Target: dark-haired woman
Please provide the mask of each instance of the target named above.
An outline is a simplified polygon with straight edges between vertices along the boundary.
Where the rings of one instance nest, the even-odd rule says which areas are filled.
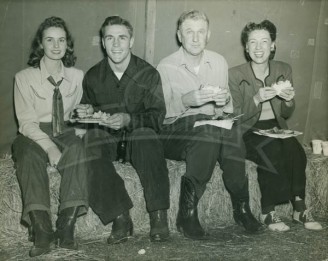
[[[305,171],[307,159],[304,150],[295,137],[280,139],[255,134],[253,130],[277,129],[288,129],[286,119],[290,117],[295,109],[294,90],[292,86],[292,71],[290,66],[283,62],[272,60],[276,49],[276,26],[267,19],[258,24],[250,23],[245,26],[242,32],[242,42],[248,63],[229,69],[229,85],[233,99],[234,111],[238,114],[244,114],[240,121],[245,132],[243,136],[247,151],[247,157],[258,164],[258,179],[262,196],[261,201],[262,212],[261,219],[263,223],[267,225],[270,230],[277,231],[286,231],[291,228],[284,223],[275,211],[275,205],[290,201],[293,206],[293,221],[302,224],[306,229],[319,230],[323,228],[318,222],[314,221],[305,204],[305,192],[306,178]]]
[[[14,97],[16,113],[19,125],[19,134],[13,145],[13,155],[16,162],[18,180],[22,191],[23,205],[22,220],[32,228],[31,240],[35,243],[29,253],[31,257],[40,255],[49,252],[51,244],[55,239],[60,247],[72,249],[78,248],[74,239],[74,226],[78,215],[86,213],[88,205],[87,200],[87,168],[85,162],[85,151],[81,139],[76,136],[74,128],[68,126],[69,114],[80,101],[82,94],[82,87],[83,71],[73,68],[76,59],[73,49],[73,41],[65,23],[60,17],[49,17],[41,24],[32,43],[31,53],[28,63],[30,67],[17,73],[15,77]],[[49,186],[47,170],[48,165],[57,169],[61,176],[60,191],[60,203],[58,217],[56,224],[56,230],[54,234],[51,220]]]

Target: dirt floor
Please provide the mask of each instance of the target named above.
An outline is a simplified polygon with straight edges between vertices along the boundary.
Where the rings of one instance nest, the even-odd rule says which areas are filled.
[[[195,241],[185,238],[177,232],[171,234],[170,241],[165,243],[150,243],[147,231],[137,233],[125,243],[117,245],[107,245],[106,240],[108,234],[105,233],[98,237],[91,239],[87,239],[78,238],[79,244],[79,251],[71,251],[60,249],[55,249],[49,254],[33,259],[28,257],[28,253],[31,243],[27,241],[26,235],[11,235],[5,243],[4,239],[5,235],[1,235],[0,250],[0,260],[107,260],[200,260],[262,260],[269,260],[304,261],[308,260],[315,261],[328,261],[328,222],[321,220],[324,228],[322,231],[315,232],[305,230],[302,226],[286,221],[286,223],[292,227],[290,231],[283,233],[272,232],[267,230],[260,234],[252,235],[245,233],[242,228],[236,225],[226,226],[219,226],[215,229],[209,231],[209,236],[208,240],[200,241]],[[140,253],[144,250],[144,254]]]

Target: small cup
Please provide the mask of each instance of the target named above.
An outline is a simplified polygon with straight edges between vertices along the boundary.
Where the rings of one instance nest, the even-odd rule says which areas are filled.
[[[312,144],[313,154],[321,154],[322,150],[322,140],[312,140]]]
[[[328,141],[324,141],[321,143],[322,147],[323,155],[326,156],[328,156]]]

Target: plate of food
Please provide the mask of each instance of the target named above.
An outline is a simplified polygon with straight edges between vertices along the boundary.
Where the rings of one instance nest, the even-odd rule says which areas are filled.
[[[283,139],[285,138],[294,137],[302,134],[303,133],[298,131],[286,129],[280,129],[276,127],[273,128],[264,130],[257,130],[253,132],[256,134],[266,136],[274,138],[279,138]]]
[[[110,114],[100,111],[96,112],[95,112],[92,114],[82,118],[73,118],[74,121],[81,123],[99,123],[109,118]]]

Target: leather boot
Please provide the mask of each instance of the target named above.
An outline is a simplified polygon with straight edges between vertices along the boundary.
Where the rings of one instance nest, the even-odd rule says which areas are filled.
[[[29,257],[33,257],[48,253],[50,252],[50,244],[53,242],[54,238],[54,234],[50,218],[47,212],[39,210],[37,210],[29,212],[29,217],[30,217],[33,229],[31,232],[34,235],[31,235],[31,240],[33,240],[34,244],[34,245],[29,252]]]
[[[195,188],[192,182],[187,178],[183,176],[181,179],[181,187],[179,203],[179,209],[177,219],[177,227],[178,231],[184,234],[184,236],[192,239],[205,239],[205,232],[201,226],[198,217],[198,209],[197,211],[198,199],[196,193]]]
[[[115,218],[112,225],[112,229],[111,234],[107,240],[108,245],[109,244],[115,244],[122,243],[127,241],[129,236],[132,236],[133,232],[133,223],[128,211],[124,211],[122,214]]]
[[[243,226],[246,230],[246,231],[250,233],[254,233],[262,231],[264,229],[260,222],[254,217],[250,209],[249,202],[249,200],[234,200],[233,198],[232,202],[233,208],[233,217],[236,223],[239,225]]]
[[[158,210],[149,213],[150,219],[150,240],[153,242],[166,242],[169,237],[169,233],[167,217],[167,210]]]
[[[71,207],[62,210],[59,215],[56,224],[57,229],[56,232],[57,246],[63,248],[75,250],[79,249],[78,248],[78,246],[74,238],[75,222],[76,223],[79,207]]]
[[[34,229],[32,224],[31,223],[28,227],[28,241],[33,242],[35,241]]]

